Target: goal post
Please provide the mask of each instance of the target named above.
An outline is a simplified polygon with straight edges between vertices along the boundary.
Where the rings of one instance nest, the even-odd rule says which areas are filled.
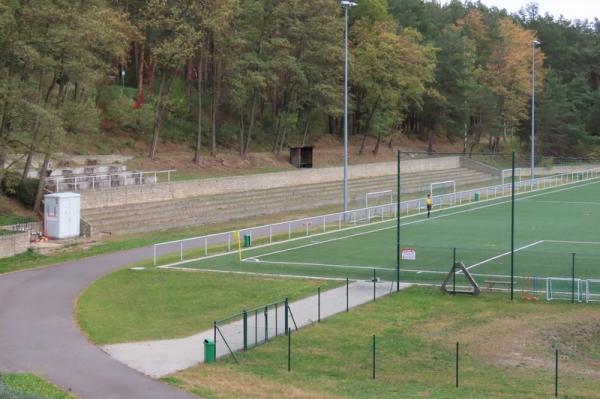
[[[600,302],[600,279],[586,279],[585,282],[585,299],[587,303],[596,302]]]
[[[504,185],[506,181],[506,178],[510,178],[512,175],[512,169],[505,169],[501,171],[502,186],[503,185]],[[522,181],[522,177],[521,168],[515,168],[515,178],[519,180],[516,181],[520,182]],[[506,183],[510,183],[510,180]]]
[[[447,181],[434,182],[430,183],[429,192],[431,196],[434,208],[436,206],[443,207],[444,205],[451,206],[456,203],[456,180],[449,180]]]
[[[393,190],[381,190],[383,191],[369,192],[365,193],[365,207],[367,211],[369,220],[373,217],[379,215],[384,219],[386,212],[393,213]]]
[[[587,296],[583,289],[586,282],[579,279],[552,277],[546,277],[546,295],[547,301],[560,300],[572,300],[573,298],[578,302],[583,302],[586,298],[583,296]]]

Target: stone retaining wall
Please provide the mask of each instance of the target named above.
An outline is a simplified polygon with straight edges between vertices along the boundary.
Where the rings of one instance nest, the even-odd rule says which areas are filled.
[[[8,257],[16,255],[27,251],[29,247],[30,243],[30,232],[20,232],[18,233],[2,235],[0,237],[0,258]]]
[[[94,191],[81,192],[81,209],[89,209],[166,200],[249,191],[299,186],[300,185],[341,181],[343,177],[343,167],[331,167],[329,168],[306,169],[284,172],[253,175],[191,180],[187,181],[169,182],[145,186],[123,186]],[[425,171],[452,169],[461,167],[459,157],[455,156],[430,159],[419,159],[402,161],[401,166],[403,173],[415,173]],[[349,177],[353,179],[395,175],[397,167],[396,162],[367,164],[349,166]]]

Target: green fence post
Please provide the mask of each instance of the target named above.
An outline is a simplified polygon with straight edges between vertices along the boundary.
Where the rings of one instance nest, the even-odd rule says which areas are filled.
[[[284,303],[285,310],[284,321],[284,330],[286,335],[288,334],[289,326],[289,308],[288,310],[289,305],[288,298],[285,298]]]
[[[292,371],[291,370],[291,329],[289,329],[288,331],[287,329],[288,341],[288,372]]]
[[[453,274],[453,295],[456,295],[456,248],[453,248],[453,268],[452,266]]]
[[[268,306],[265,306],[264,313],[265,323],[265,342],[269,341],[268,340]]]
[[[510,298],[512,302],[514,298],[514,241],[515,219],[515,153],[513,150],[512,155],[512,166],[511,189],[511,246],[510,269],[511,276],[510,283]],[[532,182],[534,177],[535,176],[531,176]]]
[[[350,311],[349,310],[349,278],[347,278],[346,281],[346,312]]]
[[[399,292],[400,290],[400,253],[401,249],[400,234],[400,225],[401,197],[401,166],[400,162],[401,158],[401,152],[398,148],[397,155],[397,186],[396,209],[396,273],[396,291]],[[407,206],[407,212],[408,210],[408,204]]]
[[[372,379],[374,380],[376,376],[376,338],[375,334],[373,334],[372,339]]]
[[[558,378],[559,368],[558,364],[559,358],[559,352],[557,348],[555,351],[555,392],[554,396],[557,397],[558,397]]]
[[[456,342],[456,364],[455,371],[456,369],[455,379],[455,383],[457,389],[459,386],[459,342]]]
[[[216,350],[217,340],[217,323],[215,320],[213,323],[213,337],[215,356],[215,363],[216,361],[216,354],[217,348]]]
[[[376,301],[376,270],[374,267],[373,272],[373,300]]]
[[[576,254],[574,253],[572,253],[572,303],[575,303],[575,260]]]
[[[243,349],[245,352],[248,348],[247,336],[248,330],[248,321],[247,312],[244,308],[243,313]]]
[[[320,297],[320,287],[317,288],[318,294],[317,298],[318,300],[318,321],[320,324],[320,306],[321,302]]]

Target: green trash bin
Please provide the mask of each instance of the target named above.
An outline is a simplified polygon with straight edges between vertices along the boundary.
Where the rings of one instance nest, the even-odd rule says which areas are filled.
[[[216,344],[215,342],[211,340],[205,339],[204,342],[204,363],[215,363],[216,359]]]
[[[244,247],[246,248],[251,247],[252,243],[252,239],[250,235],[244,235]]]
[[[481,193],[478,192],[474,193],[474,201],[480,201],[480,194]]]
[[[578,173],[577,176],[577,180],[579,181],[583,180],[583,173]]]

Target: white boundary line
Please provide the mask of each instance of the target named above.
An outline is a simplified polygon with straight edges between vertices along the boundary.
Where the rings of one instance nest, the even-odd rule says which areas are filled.
[[[544,240],[545,242],[556,243],[576,244],[577,245],[600,245],[600,242],[580,241],[574,241],[554,240]]]
[[[497,201],[489,204],[473,207],[473,202],[455,206],[452,208],[460,208],[471,207],[471,208],[449,213],[445,213],[440,216],[434,216],[429,219],[422,219],[401,223],[401,227],[419,223],[427,222],[447,217],[505,204],[510,203],[510,200],[503,201],[496,198],[487,198],[486,202]],[[568,186],[557,190],[556,187],[541,188],[539,193],[531,194],[531,192],[515,193],[516,196],[522,196],[514,201],[522,201],[528,199],[581,188],[592,185],[599,184],[600,180],[596,177],[593,181],[582,184],[580,181],[568,183]],[[395,219],[374,222],[364,225],[359,225],[348,227],[343,229],[333,230],[308,236],[302,236],[279,242],[269,243],[240,250],[243,252],[260,249],[271,246],[280,245],[295,241],[331,234],[353,230],[369,226],[393,222]],[[391,229],[397,226],[391,226],[350,235],[308,244],[283,250],[260,255],[261,257],[320,244]],[[156,267],[168,269],[182,265],[228,255],[235,255],[239,251],[231,251],[202,257],[194,259],[180,261],[169,264]],[[413,218],[423,215],[417,214],[402,217],[402,219]],[[435,210],[431,213],[439,213],[441,210]],[[188,268],[176,268],[179,269],[190,269]]]
[[[583,205],[600,205],[600,202],[589,202],[569,201],[561,201],[541,200],[534,200],[530,202],[540,203],[561,204]]]
[[[474,264],[466,268],[469,270],[476,267],[492,261],[511,254],[512,252],[513,251],[508,251],[504,253],[503,253]],[[541,244],[545,242],[545,240],[539,240],[541,241],[534,242],[530,244],[523,246],[514,250],[514,252],[516,252]]]
[[[249,261],[249,263],[269,264],[288,265],[308,266],[323,267],[336,268],[355,269],[380,270],[393,271],[396,269],[391,267],[390,268],[373,266],[355,265],[349,265],[331,264],[302,262],[276,261],[268,261],[262,260],[258,258],[253,258],[257,260]],[[246,262],[245,258],[242,262]]]

